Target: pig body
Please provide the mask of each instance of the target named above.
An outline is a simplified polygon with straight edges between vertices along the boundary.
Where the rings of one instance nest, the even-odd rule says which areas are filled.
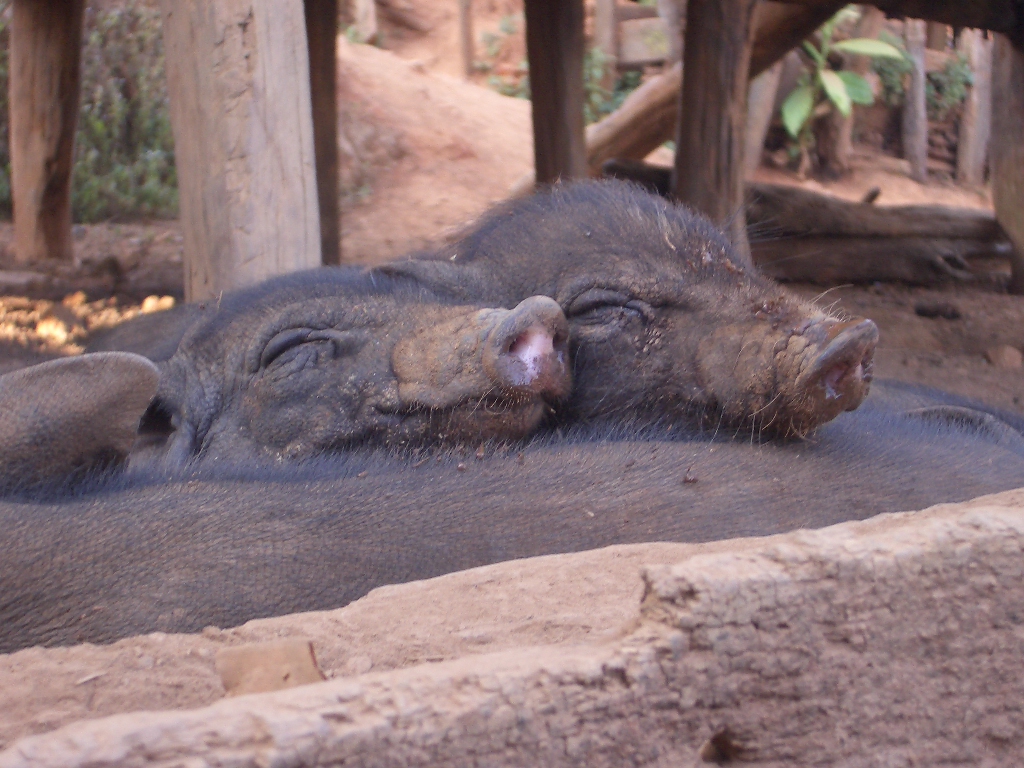
[[[510,559],[584,550],[613,544],[655,541],[696,542],[816,527],[1024,486],[1024,439],[966,422],[908,415],[869,403],[819,429],[810,440],[762,443],[611,429],[552,435],[504,450],[428,453],[415,458],[350,452],[310,462],[226,464],[203,462],[184,473],[151,475],[131,471],[89,492],[56,499],[0,500],[0,652],[28,646],[110,641],[139,632],[195,632],[207,625],[232,626],[256,617],[339,607],[375,588]]]

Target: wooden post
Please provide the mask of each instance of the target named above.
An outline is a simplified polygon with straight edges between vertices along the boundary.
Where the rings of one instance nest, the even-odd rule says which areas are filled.
[[[81,47],[84,0],[15,0],[11,23],[9,97],[10,109],[10,143],[15,240],[15,260],[22,263],[45,258],[73,260],[70,189],[75,133],[79,108]]]
[[[584,177],[587,171],[584,136],[583,105],[583,88],[584,20],[582,0],[525,0],[527,50],[529,59],[536,179],[537,183],[552,183],[561,180]]]
[[[744,146],[744,178],[748,179],[752,177],[761,163],[767,131],[771,121],[783,66],[781,60],[750,81],[748,92],[747,115]]]
[[[945,51],[947,47],[948,37],[948,28],[946,24],[935,21],[928,21],[926,27],[926,47],[931,50],[941,51]]]
[[[594,46],[602,52],[606,60],[614,67],[618,52],[616,4],[615,0],[595,0],[594,21]]]
[[[323,265],[337,265],[341,263],[341,226],[339,196],[338,113],[336,82],[337,64],[337,38],[338,0],[304,0],[305,19],[309,57],[310,88],[318,205],[320,217],[321,257]]]
[[[1024,50],[1014,45],[1003,35],[996,35],[992,77],[992,104],[991,173],[994,201],[997,220],[1009,237],[1013,246],[1011,261],[1012,274],[1009,289],[1012,294],[1024,295],[1024,144],[1021,140],[1021,126],[1024,122]]]
[[[684,51],[683,81],[674,176],[674,197],[708,216],[716,223],[727,228],[740,258],[751,264],[743,210],[743,159],[747,92],[756,0],[689,0]]]
[[[686,16],[686,0],[657,0],[658,13],[665,25],[669,40],[669,54],[665,62],[665,66],[671,66],[681,60],[683,43],[682,33],[683,29],[683,22]]]
[[[850,157],[852,150],[853,114],[845,119],[840,116],[839,130],[834,161],[837,171],[844,173],[849,169]],[[885,23],[885,16],[884,12],[872,6],[863,6],[863,11],[854,36],[873,39],[879,35]],[[871,69],[871,59],[866,56],[851,56],[848,68],[852,71],[862,76],[866,75]]]
[[[320,236],[310,93],[309,57],[302,6],[285,0],[162,0],[167,75],[179,181],[180,211],[186,257],[185,292],[189,302],[211,298],[228,289],[254,284],[271,276],[321,265]]]
[[[459,10],[459,20],[461,51],[465,79],[473,75],[474,59],[474,42],[472,12],[472,0],[459,0],[458,6]]]
[[[966,56],[973,74],[973,82],[968,91],[959,127],[956,178],[962,183],[977,186],[983,185],[985,164],[991,132],[992,106],[992,61],[993,39],[987,37],[983,31],[975,29],[966,29],[961,32],[959,45],[961,53]]]
[[[915,19],[906,19],[904,36],[906,48],[913,65],[910,77],[910,86],[905,95],[903,110],[902,129],[904,156],[910,162],[912,179],[925,184],[927,176],[928,125],[925,98],[925,22]]]

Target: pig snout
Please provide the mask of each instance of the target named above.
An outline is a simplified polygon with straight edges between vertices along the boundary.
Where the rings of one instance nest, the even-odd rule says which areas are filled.
[[[559,305],[549,297],[536,296],[526,299],[509,312],[488,336],[484,359],[485,369],[497,385],[513,392],[542,396],[549,399],[564,397],[571,390],[571,377],[567,345],[568,323]]]
[[[820,336],[817,354],[798,379],[797,389],[815,397],[832,416],[844,410],[853,410],[861,404],[868,393],[873,376],[873,358],[879,335],[877,326],[871,320],[858,318],[850,321],[821,323],[807,334],[811,336]]]

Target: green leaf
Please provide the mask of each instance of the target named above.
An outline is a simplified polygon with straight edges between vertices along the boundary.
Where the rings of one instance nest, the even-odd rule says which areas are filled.
[[[813,105],[813,99],[814,89],[809,85],[804,85],[793,90],[781,106],[781,114],[784,125],[791,136],[797,138],[801,129],[810,115]]]
[[[832,47],[836,50],[847,53],[879,58],[904,59],[903,53],[899,49],[892,45],[879,40],[864,38],[854,38],[835,43]]]
[[[802,45],[805,50],[811,57],[819,67],[825,64],[825,59],[821,52],[808,41],[804,41]]]
[[[873,94],[870,86],[866,79],[854,72],[848,71],[839,71],[838,76],[843,82],[850,99],[854,103],[864,105],[871,105],[873,102]]]
[[[822,70],[819,74],[820,80],[826,94],[844,117],[849,116],[852,108],[851,99],[844,82],[837,73],[831,70]]]

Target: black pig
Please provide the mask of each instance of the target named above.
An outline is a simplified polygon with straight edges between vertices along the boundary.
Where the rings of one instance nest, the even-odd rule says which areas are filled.
[[[564,185],[493,210],[470,234],[429,258],[412,259],[379,269],[453,296],[508,306],[537,293],[557,300],[569,320],[575,382],[571,401],[560,413],[565,422],[605,419],[724,425],[767,435],[804,435],[844,411],[856,408],[868,393],[878,329],[870,320],[833,317],[738,264],[724,235],[704,218],[624,182],[607,181]]]
[[[199,454],[236,457],[261,451],[275,457],[297,458],[359,445],[402,446],[427,442],[522,438],[532,432],[552,403],[570,392],[566,321],[557,304],[547,297],[529,297],[507,309],[483,308],[478,304],[439,301],[423,291],[348,267],[320,272],[315,283],[306,276],[290,276],[225,297],[219,306],[206,309],[185,333],[171,358],[158,364],[161,384],[141,430],[164,452],[176,464]]]

